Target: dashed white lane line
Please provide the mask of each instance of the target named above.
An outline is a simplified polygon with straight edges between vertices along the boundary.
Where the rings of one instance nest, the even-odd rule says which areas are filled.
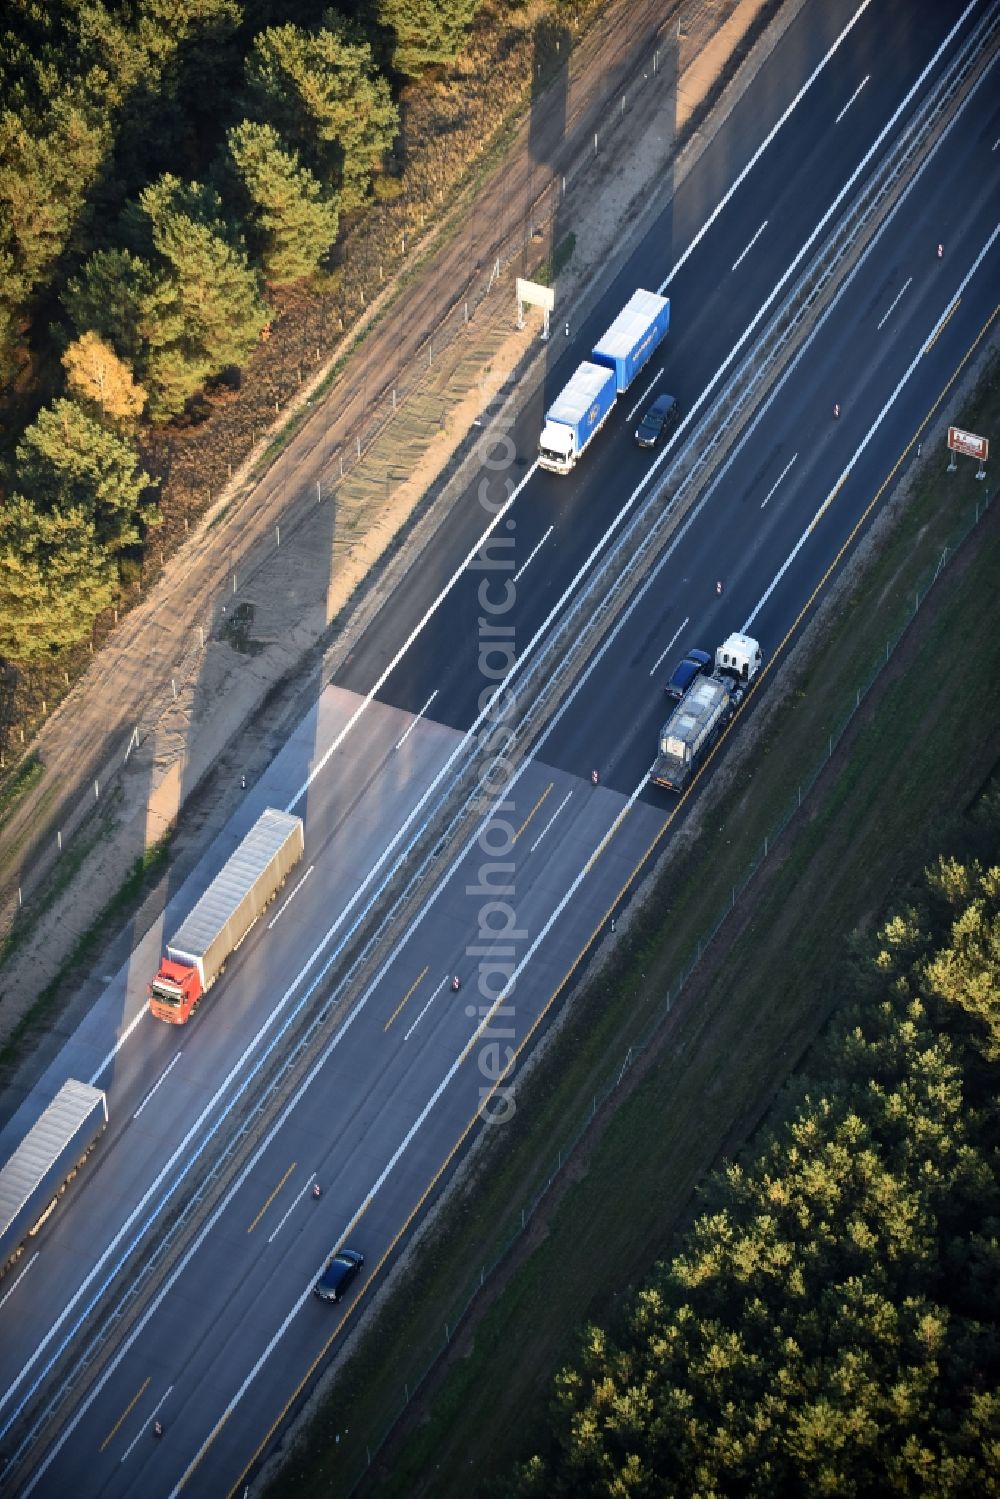
[[[137,1119],[166,1079],[170,1072],[183,1054],[182,1050],[179,1050],[167,1066],[160,1077],[147,1094],[132,1116],[133,1120]]]
[[[673,648],[678,638],[689,623],[690,617],[686,617],[668,643],[661,654],[654,663],[648,675],[652,677],[655,675],[664,659]]]
[[[906,291],[912,283],[912,276],[906,281],[887,311],[877,325],[877,331],[880,331],[888,320],[897,305]]]
[[[552,815],[539,834],[538,838],[529,847],[529,853],[533,853],[541,843],[555,822],[562,810],[566,805],[574,792],[569,791]]]
[[[512,580],[515,584],[520,578],[553,531],[555,526],[550,525],[519,570],[515,573]]]
[[[761,225],[744,249],[733,264],[731,270],[734,272],[746,257],[763,233],[767,226],[768,222],[766,219]]]
[[[839,124],[858,97],[870,79],[870,75],[866,75],[844,107],[836,117],[835,123]]]
[[[315,868],[315,865],[310,865],[288,896],[267,926],[267,930],[270,931],[297,895]]]
[[[763,510],[778,488],[797,459],[798,455],[797,452],[789,462],[767,494],[759,507]]]

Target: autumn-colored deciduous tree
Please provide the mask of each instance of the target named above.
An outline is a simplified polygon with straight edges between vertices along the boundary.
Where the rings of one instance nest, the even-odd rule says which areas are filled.
[[[136,383],[127,362],[117,356],[111,346],[91,330],[70,344],[63,356],[63,364],[67,374],[67,383],[72,394],[99,407],[106,416],[128,423],[134,422],[141,414],[146,398],[145,390]]]

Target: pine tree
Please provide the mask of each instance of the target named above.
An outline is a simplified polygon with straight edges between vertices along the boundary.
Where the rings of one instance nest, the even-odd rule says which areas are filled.
[[[325,196],[318,180],[299,162],[298,153],[284,150],[277,132],[270,126],[244,121],[227,133],[228,150],[233,172],[240,183],[247,206],[244,221],[253,228],[266,279],[278,285],[310,274],[337,237],[338,213],[335,203]]]
[[[478,7],[479,0],[378,0],[376,15],[379,24],[392,31],[394,39],[391,62],[394,71],[413,78],[430,66],[449,62],[462,50],[468,28]]]
[[[97,615],[114,601],[116,584],[114,562],[97,540],[91,515],[81,506],[53,512],[41,511],[22,495],[16,494],[0,510],[0,657],[28,665],[86,638]]]
[[[0,116],[0,301],[10,309],[19,310],[48,276],[69,242],[89,188],[102,162],[108,143],[108,126],[96,123],[91,112],[65,97],[54,100],[44,118],[7,109]]]
[[[867,976],[818,1055],[819,1076],[779,1134],[766,1141],[752,1165],[732,1167],[710,1184],[707,1207],[672,1258],[639,1296],[620,1346],[593,1328],[587,1333],[577,1366],[556,1380],[554,1442],[517,1472],[514,1491],[525,1496],[746,1494],[990,1493],[999,1457],[1000,1183],[994,1042],[1000,950],[1000,869],[952,860],[942,861],[907,907],[890,917],[870,945]],[[983,1104],[970,1108],[970,1089],[979,1086]]]
[[[138,468],[138,457],[131,443],[109,431],[74,402],[63,398],[41,412],[34,423],[26,430],[16,450],[18,483],[37,510],[46,515],[80,513],[90,519],[97,542],[111,553],[140,539],[139,520],[155,524],[156,512],[144,493],[150,484],[149,476]]]
[[[952,919],[946,942],[922,969],[933,995],[976,1019],[976,1045],[988,1062],[1000,1061],[1000,866],[984,870],[977,862],[964,867],[956,861],[941,860],[930,876],[933,889],[946,903]]]
[[[266,29],[257,37],[247,63],[246,76],[250,92],[261,118],[275,127],[283,139],[293,145],[323,185],[336,190],[341,211],[356,207],[367,195],[373,170],[398,133],[399,119],[387,82],[376,74],[371,47],[362,40],[354,27],[333,11],[327,11],[320,29],[308,32],[291,24]]]
[[[166,175],[146,189],[139,198],[139,211],[147,221],[151,245],[167,273],[144,312],[144,325],[149,351],[147,372],[151,390],[151,405],[160,415],[176,412],[208,376],[243,361],[257,341],[267,317],[258,282],[238,236],[223,218],[221,201],[214,189]]]
[[[93,330],[135,371],[144,371],[148,358],[148,342],[145,331],[148,310],[154,308],[165,276],[156,273],[150,263],[127,249],[97,250],[86,262],[80,274],[71,280],[63,294],[63,303],[80,337]]]
[[[148,393],[148,411],[155,421],[176,415],[210,375],[242,362],[256,343],[268,314],[261,298],[259,280],[248,259],[240,237],[223,216],[221,201],[215,189],[166,175],[149,186],[123,216],[129,249],[96,252],[68,288],[63,301],[80,334],[94,329],[133,368]]]

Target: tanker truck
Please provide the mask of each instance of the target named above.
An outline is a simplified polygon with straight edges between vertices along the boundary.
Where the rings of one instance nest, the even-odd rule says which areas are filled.
[[[660,731],[658,755],[650,776],[654,783],[667,789],[681,791],[686,787],[699,764],[728,723],[763,661],[758,641],[735,632],[716,650],[713,674],[697,676]]]
[[[157,1018],[172,1024],[185,1024],[222,971],[226,960],[236,949],[304,853],[304,830],[301,818],[273,809],[265,810],[167,944],[158,972],[148,988],[150,1012]]]

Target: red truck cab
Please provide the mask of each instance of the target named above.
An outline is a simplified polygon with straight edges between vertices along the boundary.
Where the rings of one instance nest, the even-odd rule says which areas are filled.
[[[148,988],[150,1012],[157,1018],[172,1024],[183,1024],[189,1019],[202,994],[200,977],[197,967],[184,965],[165,957],[161,961],[158,973]]]

